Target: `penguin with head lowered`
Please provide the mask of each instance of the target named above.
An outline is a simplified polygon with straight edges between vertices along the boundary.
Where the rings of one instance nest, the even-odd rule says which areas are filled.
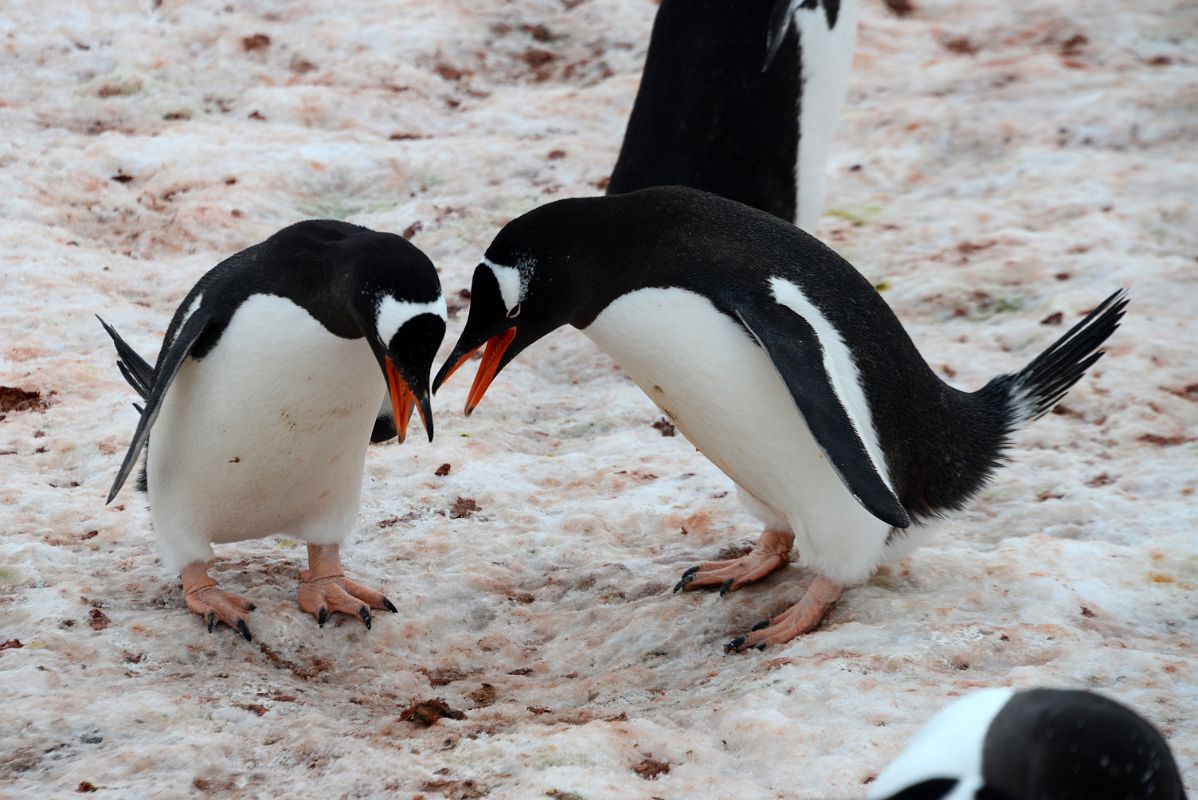
[[[1093,692],[1042,688],[1019,691],[994,687],[970,693],[937,713],[893,762],[870,785],[868,800],[1186,800],[1181,773],[1165,739],[1147,720],[1120,703]]]
[[[857,26],[857,0],[663,0],[657,12],[640,86],[606,193],[619,194],[658,185],[684,185],[721,195],[771,213],[810,231],[818,224],[825,191],[825,165],[848,84]]]
[[[365,454],[382,400],[389,389],[400,442],[415,406],[431,441],[433,429],[428,383],[432,362],[445,333],[446,307],[436,272],[428,258],[403,238],[335,220],[297,223],[223,261],[201,278],[176,310],[153,368],[104,323],[116,346],[121,372],[145,400],[139,423],[107,501],[111,502],[147,449],[142,479],[164,561],[170,570],[181,572],[186,606],[206,620],[210,632],[219,620],[251,639],[247,618],[251,603],[220,588],[207,572],[212,545],[284,533],[307,541],[309,567],[300,575],[299,605],[323,626],[330,615],[344,612],[371,624],[370,609],[397,609],[382,593],[345,578],[339,546],[352,529],[358,514]]]
[[[465,407],[470,414],[497,373],[527,346],[563,324],[578,327],[617,362],[693,444],[737,484],[743,503],[766,527],[754,551],[742,558],[700,565],[686,572],[676,588],[721,586],[721,594],[762,578],[788,562],[794,544],[805,563],[819,574],[797,605],[730,642],[731,649],[784,642],[816,627],[847,586],[865,581],[879,564],[907,553],[924,539],[924,522],[962,505],[989,481],[1017,429],[1046,413],[1102,354],[1097,350],[1118,325],[1126,300],[1117,292],[1022,370],[995,378],[976,393],[948,386],[930,369],[891,310],[871,284],[847,262],[810,235],[769,215],[717,196],[681,187],[660,187],[618,196],[563,200],[540,207],[509,223],[495,238],[474,274],[469,320],[434,384],[434,392],[475,349],[487,345]]]

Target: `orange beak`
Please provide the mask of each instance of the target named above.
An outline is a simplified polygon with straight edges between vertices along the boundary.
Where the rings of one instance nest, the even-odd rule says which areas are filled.
[[[396,428],[399,442],[403,443],[413,407],[416,405],[424,422],[424,412],[415,401],[414,394],[400,375],[390,357],[385,357],[385,363],[388,386],[391,398]]]
[[[439,386],[447,382],[451,376],[475,354],[481,347],[481,345],[461,356],[455,363],[439,380],[437,384]]]
[[[487,342],[480,366],[468,395],[464,413],[469,416],[481,400],[498,371],[501,359],[516,335],[516,328],[512,327],[493,337]],[[456,370],[471,354],[467,354],[456,364],[449,374]]]

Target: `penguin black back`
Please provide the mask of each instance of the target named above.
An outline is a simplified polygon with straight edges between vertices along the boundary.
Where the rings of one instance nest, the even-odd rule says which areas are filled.
[[[284,297],[304,309],[333,334],[345,338],[358,338],[364,334],[349,302],[356,294],[390,289],[398,280],[403,282],[403,294],[415,301],[431,302],[441,295],[431,261],[417,248],[398,235],[376,231],[341,221],[313,220],[292,224],[260,243],[232,255],[203,275],[180,305],[169,324],[165,340],[172,343],[183,323],[204,295],[221,298],[219,303],[209,305],[210,322],[189,353],[194,358],[202,358],[216,343],[238,306],[253,294],[270,294]],[[400,260],[421,264],[421,269],[401,270]],[[155,370],[159,370],[168,348],[161,348]]]
[[[802,77],[800,73],[799,38],[793,25],[787,28],[778,52],[764,72],[774,0],[663,0],[656,16],[641,83],[627,127],[622,147],[606,193],[620,194],[652,186],[683,185],[709,191],[760,209],[793,223],[797,209],[795,185],[799,143],[798,117]]]

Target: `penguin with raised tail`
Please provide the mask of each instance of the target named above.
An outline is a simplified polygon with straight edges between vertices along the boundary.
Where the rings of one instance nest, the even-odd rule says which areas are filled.
[[[714,195],[680,187],[658,187],[624,195],[563,200],[536,209],[511,222],[497,235],[473,275],[471,307],[465,329],[433,384],[434,391],[480,346],[487,345],[465,407],[473,411],[497,373],[528,345],[565,323],[580,329],[616,361],[694,445],[736,483],[745,506],[766,525],[754,551],[739,559],[704,564],[687,571],[676,589],[720,585],[722,594],[759,579],[788,563],[793,545],[818,576],[796,606],[730,642],[729,649],[784,642],[816,627],[846,587],[865,581],[882,562],[904,555],[925,539],[925,522],[961,506],[987,484],[1002,460],[1012,433],[1048,411],[1101,355],[1099,348],[1117,327],[1127,300],[1118,291],[1022,370],[995,378],[975,393],[949,387],[930,369],[891,310],[871,284],[847,262],[812,236],[765,213]]]
[[[253,604],[220,588],[206,571],[213,545],[285,533],[307,542],[309,568],[301,573],[299,605],[322,625],[335,612],[359,617],[369,629],[372,609],[397,609],[382,593],[345,578],[339,545],[352,530],[359,508],[365,453],[385,394],[390,390],[395,427],[402,442],[414,407],[432,440],[433,425],[428,386],[432,362],[445,333],[446,307],[436,271],[427,257],[401,237],[338,221],[306,221],[291,226],[214,266],[188,293],[172,319],[153,368],[101,319],[117,348],[119,370],[144,399],[139,423],[107,500],[112,502],[146,449],[141,485],[148,493],[150,514],[167,568],[181,573],[186,607],[204,618],[210,631],[221,621],[251,640],[247,614]]]
[[[824,199],[826,162],[847,90],[857,28],[857,0],[663,0],[657,12],[640,86],[606,193],[619,194],[659,185],[684,185],[718,194],[771,213],[811,232],[818,222]]]
[[[997,688],[974,691],[935,714],[908,746],[870,785],[868,800],[1186,800],[1180,771],[1167,742],[1154,726],[1130,708],[1101,695],[1086,691],[1039,688],[1021,691]]]

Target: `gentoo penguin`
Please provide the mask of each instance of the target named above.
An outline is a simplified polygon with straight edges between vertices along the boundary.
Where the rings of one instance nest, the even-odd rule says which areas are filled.
[[[1037,689],[1019,691],[997,688],[973,692],[937,713],[907,747],[871,784],[867,800],[1156,800],[1186,800],[1181,774],[1164,737],[1146,720],[1122,704],[1088,691]]]
[[[434,431],[427,383],[432,363],[445,332],[446,307],[434,266],[424,254],[400,237],[333,220],[297,223],[223,261],[199,279],[173,316],[153,369],[105,323],[116,345],[121,372],[146,401],[136,431],[108,497],[111,503],[149,443],[142,479],[166,567],[181,572],[186,607],[205,618],[210,632],[219,620],[251,639],[246,613],[254,607],[245,600],[222,590],[206,571],[212,545],[285,533],[307,541],[309,569],[301,573],[299,605],[322,625],[332,613],[352,614],[371,626],[370,609],[397,609],[383,594],[345,578],[338,547],[352,529],[359,507],[365,453],[384,394],[389,390],[401,442],[414,405],[431,440]]]
[[[700,565],[686,572],[676,589],[709,585],[732,591],[787,564],[793,544],[818,576],[797,606],[729,643],[731,649],[785,641],[816,626],[847,585],[863,582],[880,563],[907,553],[923,540],[921,522],[961,506],[984,486],[1000,463],[1011,433],[1047,412],[1100,356],[1097,349],[1116,328],[1126,301],[1118,292],[1022,370],[997,377],[976,393],[947,386],[925,363],[896,317],[869,282],[837,254],[804,231],[742,204],[684,187],[658,187],[618,196],[563,200],[538,208],[511,222],[497,235],[474,273],[469,317],[459,340],[433,384],[434,392],[477,347],[487,345],[465,409],[471,412],[497,373],[525,347],[565,323],[580,329],[616,361],[691,442],[737,484],[743,502],[766,526],[755,550],[743,558]]]
[[[857,0],[663,0],[657,13],[639,89],[607,194],[620,194],[656,185],[684,185],[718,194],[763,210],[811,232],[819,221],[825,190],[825,164],[847,89],[857,27]]]

